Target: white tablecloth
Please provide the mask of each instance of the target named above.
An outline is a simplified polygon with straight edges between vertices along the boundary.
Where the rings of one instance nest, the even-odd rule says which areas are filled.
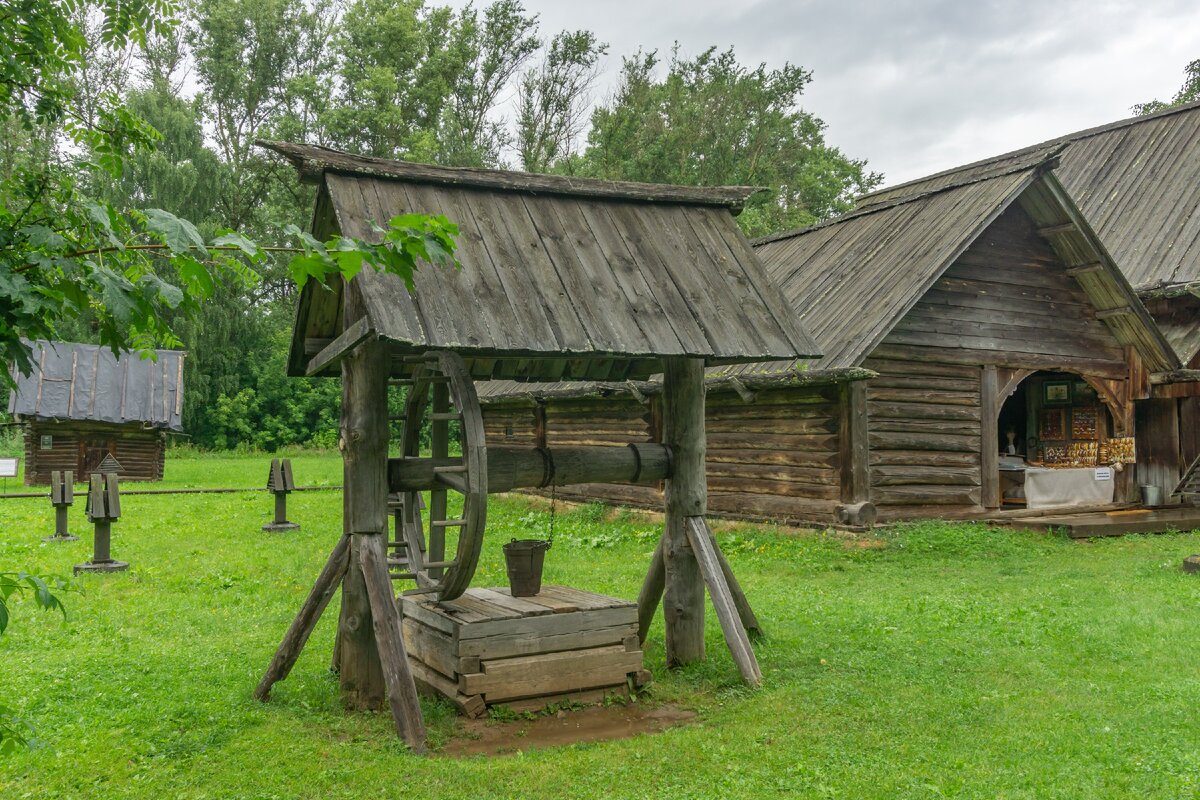
[[[1115,485],[1110,468],[1073,468],[1055,469],[1028,467],[1025,471],[1024,489],[1028,508],[1042,508],[1109,504],[1113,502]]]

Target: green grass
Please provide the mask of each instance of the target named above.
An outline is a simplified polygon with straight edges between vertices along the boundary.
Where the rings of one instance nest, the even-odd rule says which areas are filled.
[[[292,675],[264,706],[250,698],[254,687],[340,530],[340,493],[319,491],[292,496],[289,516],[304,526],[300,532],[274,537],[258,531],[272,512],[268,494],[129,496],[114,534],[114,556],[132,562],[129,574],[80,578],[83,594],[67,594],[68,622],[18,602],[13,627],[0,641],[0,693],[36,731],[36,747],[0,761],[0,796],[6,798],[453,798],[512,797],[1179,798],[1200,795],[1200,644],[1200,581],[1179,571],[1182,557],[1200,550],[1196,533],[1085,542],[958,524],[927,523],[888,531],[872,549],[836,536],[756,526],[721,526],[720,541],[770,635],[757,649],[766,680],[760,692],[741,689],[711,611],[708,620],[709,661],[675,673],[664,670],[661,618],[651,633],[647,664],[656,676],[652,698],[698,709],[703,722],[650,737],[488,758],[413,757],[397,743],[387,716],[342,713],[329,669],[334,614],[322,620]],[[559,514],[546,579],[633,598],[659,532],[652,520],[586,505]],[[0,565],[63,574],[88,555],[89,543],[42,544],[53,523],[48,502],[0,500]],[[544,534],[548,521],[541,502],[494,498],[477,586],[503,583],[500,545],[513,536]],[[259,486],[267,477],[262,456],[171,460],[167,470],[172,485]],[[298,483],[339,482],[340,464],[334,456],[296,457]],[[434,745],[453,735],[457,722],[444,705],[425,705]],[[82,505],[75,506],[71,522],[83,528]]]

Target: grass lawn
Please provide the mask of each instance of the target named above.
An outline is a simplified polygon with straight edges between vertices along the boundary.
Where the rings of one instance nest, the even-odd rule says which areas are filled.
[[[0,641],[0,695],[36,730],[36,747],[0,760],[2,798],[453,798],[508,797],[1182,798],[1200,795],[1200,579],[1180,572],[1181,558],[1200,550],[1200,535],[1182,534],[1083,542],[960,524],[929,523],[895,529],[866,542],[765,526],[723,525],[718,536],[770,636],[757,647],[766,687],[754,692],[741,688],[711,611],[708,620],[709,661],[677,673],[664,671],[661,619],[648,642],[648,666],[656,676],[649,702],[671,702],[699,711],[702,722],[653,736],[488,758],[413,757],[397,743],[387,716],[343,714],[328,670],[335,613],[327,612],[295,670],[264,706],[250,695],[340,530],[340,493],[293,494],[288,513],[303,529],[280,537],[259,531],[273,510],[268,494],[129,496],[114,531],[113,556],[132,563],[129,573],[79,578],[82,594],[67,594],[68,622],[18,602],[12,627]],[[659,530],[649,517],[584,506],[560,513],[546,580],[635,598]],[[90,542],[43,544],[54,520],[45,499],[0,500],[0,567],[66,574],[90,552]],[[514,535],[545,533],[545,504],[519,498],[494,498],[477,586],[503,583],[500,545]],[[261,456],[170,460],[167,467],[170,485],[261,486],[267,467]],[[295,458],[298,483],[338,483],[341,465],[334,455]],[[457,723],[447,706],[425,706],[434,746],[453,736]],[[72,511],[72,524],[85,534],[82,501]]]

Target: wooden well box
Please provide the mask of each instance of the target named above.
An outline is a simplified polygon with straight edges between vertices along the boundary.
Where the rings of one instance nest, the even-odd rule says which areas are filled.
[[[538,710],[553,702],[597,702],[612,694],[624,696],[649,681],[637,635],[637,609],[632,602],[563,586],[543,586],[537,597],[513,598],[507,588],[472,588],[455,601],[441,602],[419,596],[402,598],[404,640],[415,679],[422,690],[449,698],[466,716],[482,716],[489,706],[504,705],[516,711]]]

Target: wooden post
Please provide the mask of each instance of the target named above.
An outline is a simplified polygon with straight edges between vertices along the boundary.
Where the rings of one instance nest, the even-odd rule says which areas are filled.
[[[344,535],[339,540],[293,623],[287,632],[260,683],[253,694],[260,701],[266,700],[274,683],[285,679],[290,672],[321,615],[331,599],[347,570],[350,546],[350,538]]]
[[[387,411],[386,384],[389,368],[386,346],[380,341],[367,341],[354,350],[341,361],[343,387],[342,422],[339,443],[344,462],[344,533],[352,538],[349,566],[343,581],[337,648],[342,701],[349,710],[377,710],[383,706],[386,688],[374,632],[369,598],[361,567],[360,535],[387,535]]]
[[[1000,397],[999,377],[996,365],[986,365],[982,367],[981,380],[981,497],[983,508],[992,509],[999,508],[1001,504],[999,469],[999,438],[998,421]]]
[[[841,413],[839,434],[841,462],[842,502],[848,504],[858,503],[869,500],[870,494],[869,463],[869,441],[866,381],[848,381],[841,386]]]
[[[682,357],[664,358],[663,409],[664,443],[671,448],[673,463],[672,477],[666,480],[665,493],[666,535],[663,548],[665,580],[663,604],[666,627],[666,653],[668,666],[684,665],[704,658],[704,584],[695,555],[689,543],[686,528],[688,518],[705,515],[707,507],[707,494],[705,464],[704,368],[702,360]]]

